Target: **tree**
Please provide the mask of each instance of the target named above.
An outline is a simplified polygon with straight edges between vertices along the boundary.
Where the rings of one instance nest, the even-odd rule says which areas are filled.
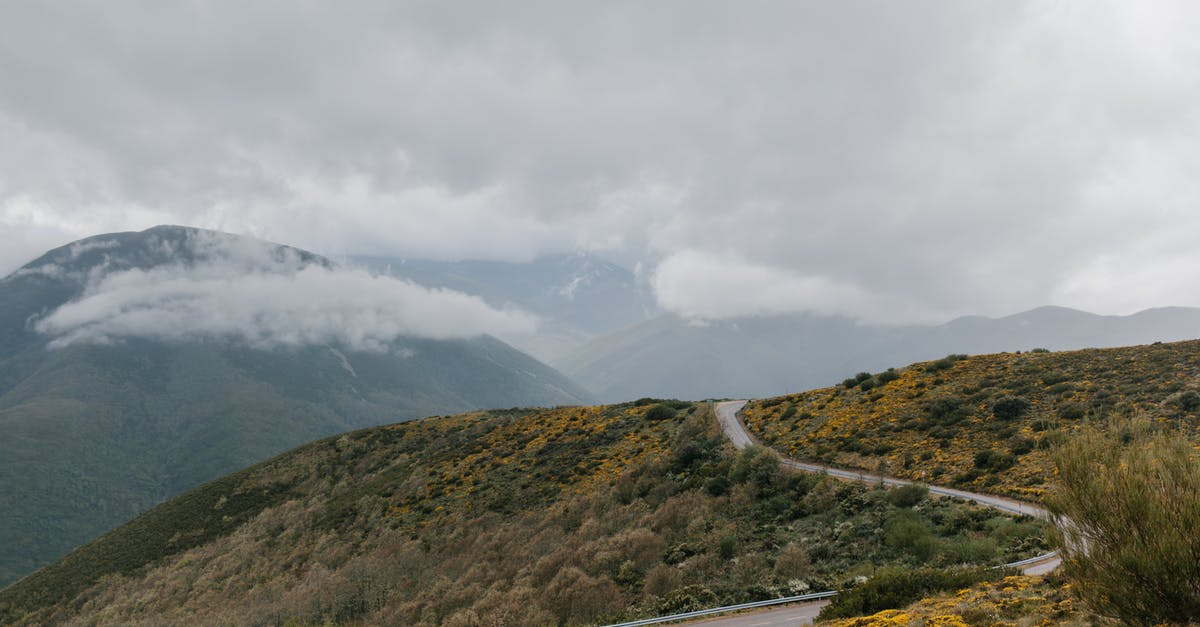
[[[1087,428],[1056,452],[1057,482],[1045,503],[1059,523],[1056,540],[1063,557],[1065,574],[1074,581],[1077,592],[1097,613],[1112,616],[1127,624],[1186,623],[1200,615],[1200,456],[1182,436],[1155,431],[1147,420],[1142,419],[1113,424],[1107,429]]]

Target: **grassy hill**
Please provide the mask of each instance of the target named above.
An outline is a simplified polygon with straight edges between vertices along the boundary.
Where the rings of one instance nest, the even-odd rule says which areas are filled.
[[[484,412],[424,419],[327,438],[203,486],[167,502],[0,592],[0,622],[21,624],[179,622],[243,624],[477,624],[481,618],[500,624],[583,624],[657,614],[833,587],[884,564],[919,566],[996,563],[1038,553],[1044,546],[1039,525],[968,504],[930,497],[918,489],[887,490],[782,470],[774,453],[758,447],[735,453],[725,442],[707,405],[647,399],[626,405]]]
[[[1035,501],[1044,492],[1053,473],[1048,450],[1082,424],[1117,413],[1146,413],[1159,422],[1181,425],[1195,438],[1200,408],[1200,340],[1120,348],[1057,352],[1039,351],[970,356],[958,355],[873,374],[863,373],[834,387],[752,402],[743,410],[747,428],[766,444],[794,457],[884,472],[921,481],[1007,494]]]

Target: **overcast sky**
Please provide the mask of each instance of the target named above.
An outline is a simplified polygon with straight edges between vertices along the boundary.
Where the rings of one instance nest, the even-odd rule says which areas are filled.
[[[641,269],[667,309],[707,317],[817,310],[886,321],[941,320],[962,313],[1006,314],[1045,303],[1106,313],[1128,313],[1151,306],[1200,304],[1200,4],[1181,2],[759,2],[227,2],[147,2],[36,2],[7,7],[0,23],[0,274],[9,272],[46,249],[90,234],[176,223],[250,234],[327,253],[519,260],[547,253],[590,249]]]

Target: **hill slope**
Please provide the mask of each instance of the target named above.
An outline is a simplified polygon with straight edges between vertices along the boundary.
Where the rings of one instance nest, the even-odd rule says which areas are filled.
[[[1121,346],[1159,341],[1174,341],[1200,337],[1200,309],[1182,308],[1153,309],[1129,316],[1103,316],[1057,307],[1045,307],[1002,318],[965,317],[940,325],[866,325],[847,318],[809,314],[728,320],[699,323],[665,315],[599,338],[550,363],[609,403],[644,396],[755,398],[773,396],[828,385],[858,371],[873,371],[896,365],[937,358],[950,353],[981,353],[1042,348],[1057,350]]]
[[[1175,343],[1080,351],[1008,353],[972,356],[958,355],[895,370],[847,379],[842,385],[752,402],[743,410],[746,427],[769,445],[799,458],[825,461],[833,465],[866,468],[926,482],[1004,493],[1036,501],[1052,477],[1049,448],[1065,439],[1078,425],[1115,413],[1144,412],[1165,424],[1185,426],[1187,435],[1200,440],[1194,429],[1200,422],[1200,340]]]
[[[551,369],[491,337],[435,339],[399,336],[382,349],[305,339],[288,344],[187,334],[192,326],[218,321],[239,303],[223,291],[242,276],[293,275],[309,267],[334,268],[332,262],[303,251],[227,235],[177,227],[162,227],[142,232],[97,236],[51,251],[0,282],[0,429],[6,437],[0,438],[0,586],[11,581],[165,499],[206,481],[310,440],[349,429],[446,412],[492,407],[573,405],[589,400],[588,393]],[[218,306],[196,321],[159,303],[148,305],[120,287],[165,291],[160,302],[177,303],[189,295],[179,276],[219,276]],[[70,334],[107,333],[127,318],[157,334],[149,337],[108,337],[65,343]],[[55,334],[44,326],[59,311],[100,321],[72,326],[70,331]],[[164,268],[187,268],[192,274],[164,273]],[[286,326],[295,322],[267,320],[264,324]],[[94,309],[120,312],[103,318]],[[113,306],[102,299],[126,299]]]
[[[831,587],[878,564],[996,563],[1033,554],[1042,548],[1039,526],[972,505],[928,497],[912,490],[890,491],[782,470],[775,455],[755,447],[735,454],[726,446],[706,405],[645,401],[621,406],[490,412],[419,420],[325,439],[196,489],[158,507],[0,593],[0,621],[33,624],[65,622],[279,624],[578,624],[665,613]]]

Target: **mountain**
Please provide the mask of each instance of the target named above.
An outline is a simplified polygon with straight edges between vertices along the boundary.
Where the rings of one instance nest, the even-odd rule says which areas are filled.
[[[523,263],[470,260],[449,262],[415,259],[361,256],[351,257],[348,261],[388,275],[404,278],[428,287],[450,289],[477,296],[496,307],[516,307],[537,315],[541,323],[536,332],[504,335],[504,339],[543,360],[549,360],[572,350],[593,338],[645,320],[658,311],[652,292],[626,268],[589,254],[579,253],[567,255],[549,255]]]
[[[387,286],[341,270],[331,261],[301,250],[215,232],[179,227],[159,227],[141,232],[100,235],[53,250],[0,281],[0,467],[0,585],[20,577],[117,524],[186,489],[315,438],[365,426],[487,407],[575,405],[590,400],[589,393],[545,365],[490,336],[432,338],[393,333],[403,312],[385,308],[363,312],[360,299],[380,296],[362,293]],[[398,292],[386,307],[404,307],[411,290]]]
[[[644,396],[665,396],[685,398],[773,396],[829,384],[860,371],[872,371],[956,353],[980,353],[1041,348],[1057,350],[1117,346],[1200,337],[1200,309],[1178,307],[1147,310],[1130,316],[1102,316],[1060,307],[1045,307],[1002,318],[963,317],[941,325],[872,325],[837,316],[809,314],[702,322],[691,321],[675,316],[662,316],[596,339],[569,354],[550,363],[609,403]]]
[[[0,624],[180,624],[535,625],[606,623],[829,589],[875,565],[995,564],[1044,551],[1042,526],[1028,519],[1014,519],[963,501],[933,498],[914,488],[891,490],[787,471],[772,453],[754,447],[737,453],[726,444],[708,405],[650,400],[616,406],[484,412],[424,419],[327,438],[202,486],[155,508],[0,592]],[[975,572],[999,578],[1006,572],[983,568]]]

